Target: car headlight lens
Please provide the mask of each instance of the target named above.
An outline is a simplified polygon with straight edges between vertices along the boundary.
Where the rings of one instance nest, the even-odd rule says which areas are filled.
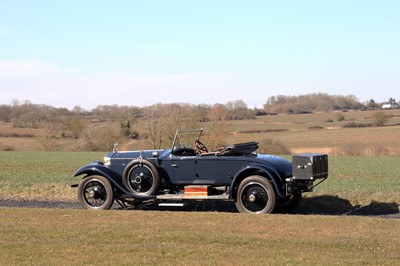
[[[106,156],[105,158],[104,156],[103,162],[104,160],[104,165],[110,165],[110,162],[111,158]]]

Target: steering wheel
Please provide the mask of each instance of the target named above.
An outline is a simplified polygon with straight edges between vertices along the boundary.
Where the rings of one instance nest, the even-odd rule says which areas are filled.
[[[195,140],[194,145],[197,153],[200,154],[207,153],[208,151],[206,147],[203,143],[198,140]]]

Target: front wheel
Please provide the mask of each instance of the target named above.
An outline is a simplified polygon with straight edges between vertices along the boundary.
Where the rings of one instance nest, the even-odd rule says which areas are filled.
[[[235,204],[238,211],[244,213],[261,214],[272,213],[275,207],[276,203],[276,197],[274,189],[270,181],[267,178],[257,175],[246,177],[241,183],[238,188],[236,198]]]
[[[85,209],[98,210],[106,210],[110,208],[113,204],[114,200],[113,190],[111,185],[109,181],[105,177],[97,175],[93,175],[85,178],[80,181],[78,188],[78,199],[81,204]]]

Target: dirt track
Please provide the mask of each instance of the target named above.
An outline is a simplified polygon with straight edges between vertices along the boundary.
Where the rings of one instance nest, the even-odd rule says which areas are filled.
[[[304,199],[299,206],[290,213],[294,215],[298,214],[307,215],[333,215],[364,216],[382,218],[393,218],[400,219],[400,206],[395,203],[374,203],[364,206],[354,206],[343,204],[341,206],[336,203],[335,208],[330,208],[316,203],[315,199]],[[188,211],[223,212],[237,212],[233,202],[194,202],[181,207],[159,207],[154,204],[152,204],[138,208],[143,210]],[[81,205],[77,202],[69,201],[57,201],[35,200],[22,200],[0,199],[0,207],[17,208],[37,208],[60,209],[82,209]],[[114,204],[113,209],[117,210],[122,208],[118,204]]]

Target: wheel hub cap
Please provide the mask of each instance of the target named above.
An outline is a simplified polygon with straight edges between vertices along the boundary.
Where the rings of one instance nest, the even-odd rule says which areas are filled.
[[[94,198],[95,196],[95,192],[94,191],[90,191],[88,194],[89,198]]]
[[[90,192],[89,190],[88,197],[94,199],[95,199],[99,197],[100,191],[98,187],[93,188]]]
[[[250,202],[255,202],[256,200],[256,196],[253,194],[251,194],[251,196],[250,194],[248,198]]]

